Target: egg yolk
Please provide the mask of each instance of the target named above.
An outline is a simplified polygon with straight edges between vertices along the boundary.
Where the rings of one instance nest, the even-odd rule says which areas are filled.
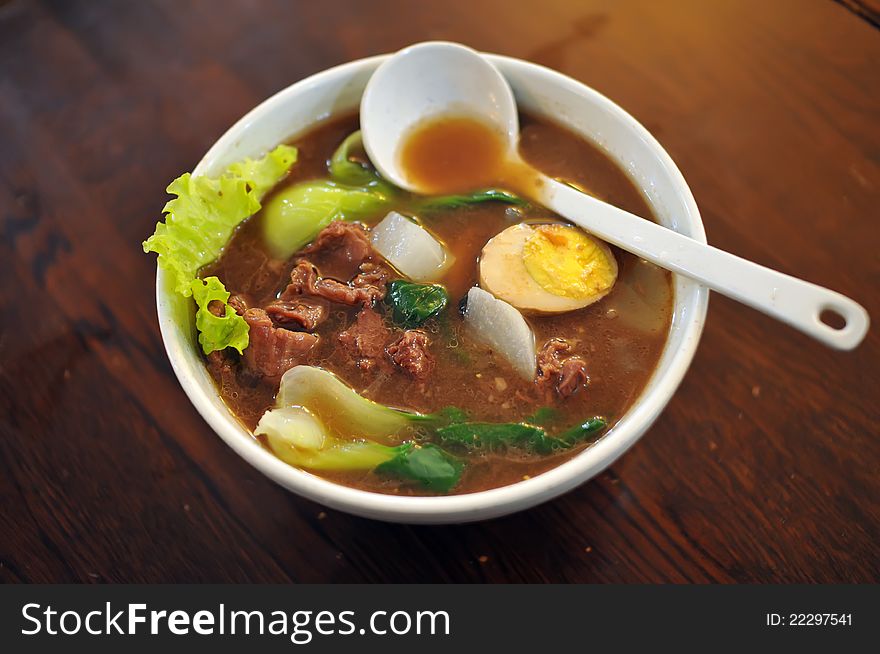
[[[605,249],[589,236],[578,228],[564,225],[542,225],[535,228],[533,233],[526,241],[523,248],[523,261],[529,275],[545,290],[554,295],[580,300],[584,300],[608,290],[615,282],[616,270]]]

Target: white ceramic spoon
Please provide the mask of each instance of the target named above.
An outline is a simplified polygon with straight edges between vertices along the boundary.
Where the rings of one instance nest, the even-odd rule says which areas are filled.
[[[833,348],[847,350],[855,348],[863,339],[870,323],[864,307],[841,294],[773,270],[696,241],[573,189],[534,170],[537,182],[532,199],[602,239],[662,267],[698,281],[712,289],[793,326]],[[386,60],[370,79],[361,101],[360,120],[365,148],[373,164],[390,182],[414,192],[420,192],[400,169],[400,149],[408,132],[426,119],[448,114],[481,116],[507,136],[510,159],[524,165],[517,153],[519,130],[516,102],[507,81],[489,61],[473,50],[455,43],[427,42],[407,47]],[[840,315],[846,324],[838,330],[819,319],[826,310]]]

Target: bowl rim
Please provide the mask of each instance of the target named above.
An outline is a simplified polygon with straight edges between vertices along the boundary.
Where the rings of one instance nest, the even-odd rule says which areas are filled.
[[[365,517],[395,522],[436,524],[487,519],[526,509],[556,497],[594,477],[626,452],[648,429],[672,397],[690,365],[700,340],[708,304],[708,288],[673,274],[673,282],[677,288],[674,305],[677,312],[685,298],[680,296],[683,285],[686,294],[688,314],[681,319],[681,347],[674,352],[662,379],[655,388],[642,394],[620,419],[627,418],[623,430],[618,423],[593,445],[560,464],[532,478],[497,488],[459,495],[439,496],[404,496],[384,494],[347,487],[284,463],[250,436],[242,438],[242,427],[229,410],[220,411],[189,369],[182,350],[192,346],[180,338],[168,303],[163,301],[166,291],[164,271],[157,267],[157,308],[162,340],[176,376],[192,404],[217,434],[241,457],[275,482],[296,493],[326,506]],[[539,76],[578,94],[587,95],[631,129],[650,149],[675,187],[675,193],[688,210],[684,226],[696,240],[706,243],[704,227],[695,200],[682,174],[660,143],[633,117],[618,105],[591,87],[552,69],[512,57],[484,53],[494,64],[528,75]],[[239,140],[247,128],[294,97],[334,78],[349,78],[377,66],[390,55],[385,54],[355,60],[332,67],[295,82],[260,103],[232,125],[208,150],[193,170],[193,175],[203,174],[215,158]]]

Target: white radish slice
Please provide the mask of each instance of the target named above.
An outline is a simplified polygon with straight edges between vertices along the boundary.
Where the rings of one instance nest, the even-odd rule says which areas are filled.
[[[388,213],[384,219],[372,229],[371,239],[374,248],[400,272],[416,282],[433,282],[440,278],[455,258],[445,250],[444,246],[425,229],[399,213],[393,211]]]
[[[468,293],[464,320],[477,339],[508,360],[517,373],[527,380],[534,379],[536,368],[536,350],[534,334],[520,312],[510,304],[477,287],[472,287]]]

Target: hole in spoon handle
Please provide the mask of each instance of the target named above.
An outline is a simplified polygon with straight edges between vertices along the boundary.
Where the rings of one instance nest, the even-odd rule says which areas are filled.
[[[742,301],[790,325],[830,347],[840,350],[852,350],[861,343],[869,327],[869,318],[866,310],[852,299],[834,291],[800,279],[747,262],[747,266],[752,274],[746,295]]]
[[[869,319],[866,310],[860,305],[844,296],[840,296],[822,302],[815,310],[813,317],[813,322],[817,333],[812,335],[827,344],[838,349],[847,350],[855,348],[863,339],[869,325]]]

